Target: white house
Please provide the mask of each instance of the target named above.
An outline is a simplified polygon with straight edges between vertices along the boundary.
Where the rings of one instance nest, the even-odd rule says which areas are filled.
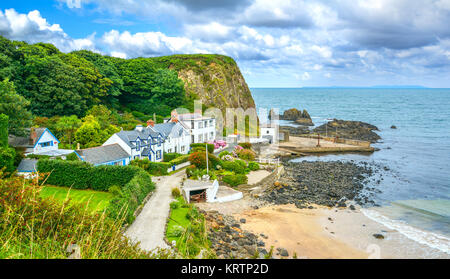
[[[165,153],[174,153],[187,154],[189,151],[191,142],[191,138],[189,130],[185,125],[177,121],[167,122],[168,123],[156,124],[153,129],[162,134],[164,138],[163,148]]]
[[[151,161],[156,162],[162,161],[164,149],[163,145],[164,143],[164,135],[161,133],[155,130],[153,121],[148,121],[146,128],[139,124],[133,131],[120,131],[109,138],[102,146],[117,144],[124,150],[126,151],[130,158],[130,160],[147,158]]]
[[[278,141],[279,140],[278,135],[278,126],[274,124],[264,124],[260,126],[260,137],[268,140],[270,144],[271,143],[274,143]]]
[[[204,143],[209,141],[213,141],[216,137],[216,121],[214,117],[207,117],[202,115],[201,110],[194,113],[178,114],[175,109],[171,114],[171,118],[167,122],[181,122],[188,129],[191,136],[191,143]]]

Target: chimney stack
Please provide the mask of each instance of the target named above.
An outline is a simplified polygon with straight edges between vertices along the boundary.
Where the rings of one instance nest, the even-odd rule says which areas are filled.
[[[137,125],[135,129],[136,130],[140,132],[143,130],[143,126],[141,125]]]
[[[147,123],[147,127],[154,127],[155,126],[155,122],[152,120],[148,120]]]
[[[30,139],[32,143],[32,145],[36,144],[37,139],[37,135],[36,131],[34,127],[32,127],[31,130],[30,135]]]
[[[176,123],[177,121],[178,123],[178,114],[176,110],[173,110],[171,113],[171,121]]]

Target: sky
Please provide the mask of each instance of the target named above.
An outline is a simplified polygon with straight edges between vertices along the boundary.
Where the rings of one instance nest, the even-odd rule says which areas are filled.
[[[315,0],[164,0],[24,0],[18,1],[2,0],[0,4],[0,34],[8,39],[24,41],[31,43],[42,42],[52,43],[65,52],[82,49],[122,58],[149,57],[176,54],[210,53],[228,55],[236,60],[247,82],[250,87],[370,86],[379,85],[420,85],[429,87],[450,88],[450,0],[339,0],[335,1]]]

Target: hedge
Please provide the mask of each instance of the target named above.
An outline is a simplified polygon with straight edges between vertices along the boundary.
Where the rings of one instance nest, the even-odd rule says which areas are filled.
[[[169,164],[172,166],[181,164],[187,162],[189,158],[189,154],[185,155],[183,155],[176,158],[170,161]]]
[[[235,175],[229,175],[223,176],[222,181],[234,187],[242,184],[246,184],[248,183],[248,179],[246,175],[244,174],[237,174]]]
[[[162,162],[152,162],[146,158],[145,158],[141,160],[135,160],[131,161],[131,165],[136,166],[144,170],[150,174],[153,175],[160,176],[167,175],[168,173],[168,169],[172,166],[170,163]]]
[[[132,223],[135,218],[134,213],[138,207],[142,204],[144,200],[149,193],[155,189],[155,184],[153,183],[149,174],[145,172],[141,171],[136,174],[122,189],[121,193],[113,198],[110,202],[107,209],[107,213],[109,217],[116,219],[124,217],[126,223]]]
[[[205,169],[206,167],[206,152],[200,152],[202,151],[199,152],[191,153],[188,159],[190,163],[200,169]],[[210,153],[208,153],[208,164],[209,168],[215,168],[218,166],[216,165],[221,165],[221,160],[217,157]]]
[[[201,148],[205,149],[206,150],[205,144],[206,146],[207,144],[209,154],[214,152],[214,148],[215,148],[214,144],[197,143],[192,143],[190,146],[192,149]]]
[[[182,156],[182,154],[176,153],[164,153],[163,157],[163,161],[165,162],[169,162],[181,156]]]
[[[121,186],[127,184],[135,175],[141,171],[138,167],[130,166],[111,166],[107,165],[99,166],[93,166],[86,162],[78,161],[50,160],[46,159],[40,159],[37,164],[37,170],[42,173],[51,173],[46,179],[46,183],[57,186],[73,187],[75,189],[91,189],[101,191],[107,191],[112,186],[116,185]]]
[[[0,172],[5,167],[4,171],[10,173],[14,172],[15,168],[14,163],[15,163],[16,153],[15,149],[7,146],[0,146]]]

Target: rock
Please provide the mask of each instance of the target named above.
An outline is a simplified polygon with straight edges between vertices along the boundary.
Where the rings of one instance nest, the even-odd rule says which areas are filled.
[[[286,249],[282,248],[277,248],[277,252],[278,251],[280,256],[284,257],[288,257],[289,255],[288,251]]]
[[[377,239],[384,239],[384,236],[381,234],[373,234],[373,236]]]
[[[258,241],[257,244],[258,247],[264,247],[265,245],[266,244],[262,241]]]
[[[282,120],[287,120],[294,121],[297,123],[301,125],[312,126],[314,125],[311,118],[309,114],[306,110],[301,111],[295,108],[292,108],[285,111],[284,111],[282,115],[279,115],[279,119]],[[273,110],[271,110],[269,114],[269,119],[272,119],[275,115]]]
[[[393,129],[397,129],[398,128],[394,125],[393,125],[389,128]]]
[[[322,135],[328,134],[328,136],[333,137],[337,136],[340,138],[352,139],[357,140],[369,141],[373,143],[381,139],[379,135],[374,132],[380,130],[375,126],[364,122],[356,121],[352,121],[340,120],[334,119],[333,121],[329,122],[318,127],[313,130],[314,134],[320,133]]]
[[[240,221],[242,223],[246,223],[246,219],[245,218],[241,218]]]
[[[355,206],[354,205],[350,205],[349,208],[352,210],[356,210]]]

